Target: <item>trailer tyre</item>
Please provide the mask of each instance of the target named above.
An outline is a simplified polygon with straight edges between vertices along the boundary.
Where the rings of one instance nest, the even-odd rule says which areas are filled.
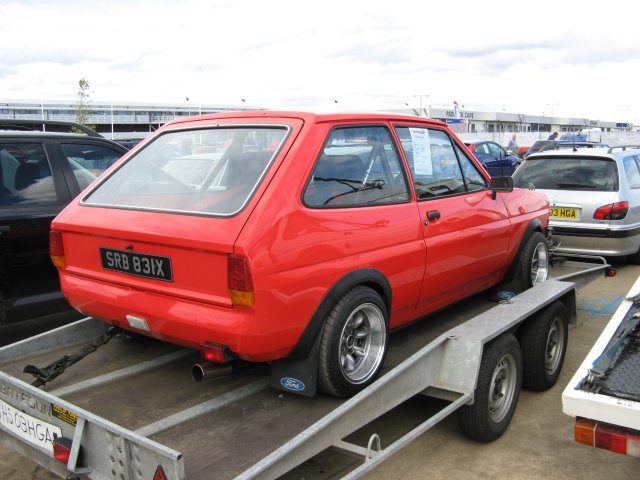
[[[358,286],[348,291],[337,303],[327,317],[322,329],[319,348],[318,388],[325,393],[340,397],[352,396],[373,382],[382,366],[387,348],[388,315],[386,306],[379,294],[370,288],[363,286]]]
[[[473,404],[461,407],[457,413],[458,422],[462,431],[470,438],[482,442],[490,442],[501,436],[508,426],[513,416],[519,396],[522,377],[522,360],[520,347],[515,337],[511,333],[502,335],[485,346],[480,366]]]
[[[531,390],[544,391],[554,386],[560,374],[566,352],[568,337],[568,318],[566,310],[562,302],[556,301],[525,322],[522,332],[521,345],[523,360],[523,386]]]

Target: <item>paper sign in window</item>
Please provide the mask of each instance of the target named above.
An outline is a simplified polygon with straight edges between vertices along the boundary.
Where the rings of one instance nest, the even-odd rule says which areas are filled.
[[[433,168],[428,129],[410,128],[410,132],[412,143],[414,166],[414,173],[420,175],[433,175]]]

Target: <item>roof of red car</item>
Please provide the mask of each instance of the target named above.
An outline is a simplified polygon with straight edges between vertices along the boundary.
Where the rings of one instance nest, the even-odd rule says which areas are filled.
[[[441,126],[443,122],[423,117],[411,115],[387,112],[343,112],[321,113],[294,111],[258,110],[239,111],[223,112],[219,113],[185,117],[173,120],[167,125],[175,125],[199,121],[239,118],[296,118],[311,123],[316,123],[328,121],[373,120],[390,120],[401,121],[409,119],[433,124]]]

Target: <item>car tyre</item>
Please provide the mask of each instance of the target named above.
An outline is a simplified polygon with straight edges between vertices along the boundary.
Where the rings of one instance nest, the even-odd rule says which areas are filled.
[[[514,279],[515,283],[514,286],[518,291],[515,293],[519,293],[545,281],[548,277],[550,265],[550,259],[548,247],[546,239],[542,233],[536,231],[531,234],[527,240],[519,258]]]
[[[318,387],[320,391],[338,397],[348,397],[355,394],[374,381],[382,366],[387,349],[388,327],[388,314],[386,306],[380,295],[370,287],[358,286],[348,291],[335,305],[325,320],[322,330],[319,344]]]
[[[521,345],[523,360],[523,386],[528,389],[538,391],[544,391],[554,386],[560,374],[563,364],[567,346],[568,336],[568,318],[566,310],[562,302],[556,301],[534,316],[527,320],[523,326],[521,338]]]
[[[547,243],[543,234],[537,231],[531,234],[527,239],[521,251],[520,255],[516,260],[515,271],[511,280],[492,287],[488,292],[488,298],[495,301],[502,301],[507,300],[513,296],[526,290],[537,284],[544,282],[548,277],[550,266],[550,257]]]
[[[520,392],[522,377],[522,360],[520,347],[515,337],[511,333],[502,335],[485,346],[480,366],[473,404],[461,407],[457,412],[458,423],[465,435],[474,440],[482,442],[490,442],[501,436],[507,428],[514,414]]]

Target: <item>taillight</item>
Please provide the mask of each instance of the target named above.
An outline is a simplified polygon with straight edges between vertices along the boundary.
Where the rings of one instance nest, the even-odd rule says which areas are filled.
[[[619,220],[624,219],[628,211],[629,207],[629,202],[623,201],[599,207],[594,213],[593,218],[597,220]]]
[[[640,457],[640,431],[615,426],[604,423],[582,418],[576,418],[575,433],[575,441],[587,445],[619,453],[636,457]]]
[[[244,257],[230,255],[228,258],[228,287],[232,303],[235,305],[252,306],[254,302],[254,296],[253,285],[248,260]]]
[[[68,438],[64,437],[56,437],[53,441],[54,458],[67,466],[71,454],[72,444],[72,440]]]
[[[66,263],[65,258],[61,232],[55,230],[51,230],[49,240],[50,256],[55,267],[62,270],[66,268]]]

